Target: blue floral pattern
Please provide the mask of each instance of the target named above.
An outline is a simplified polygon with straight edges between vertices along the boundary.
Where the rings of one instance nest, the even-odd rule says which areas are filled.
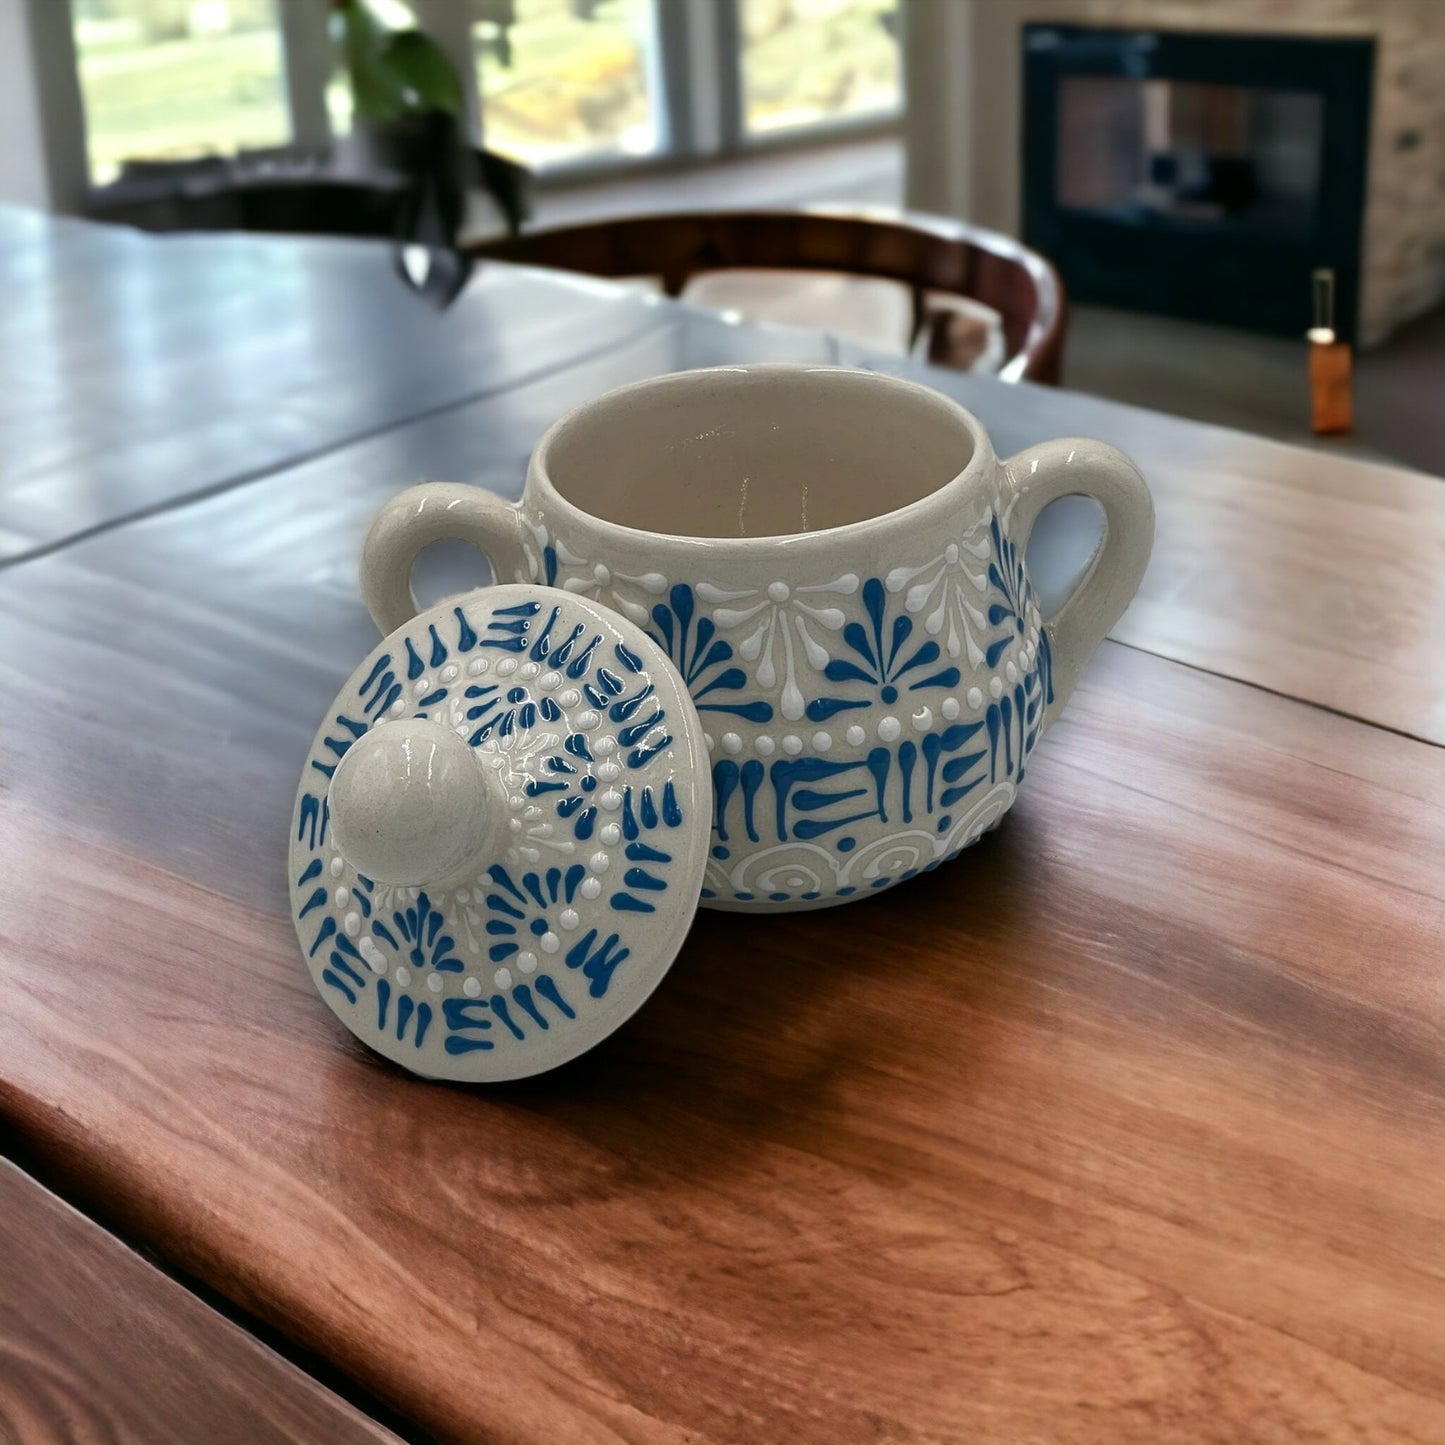
[[[772,721],[773,707],[767,700],[730,697],[748,687],[747,673],[734,663],[734,647],[720,635],[713,619],[699,613],[692,586],[680,584],[671,588],[666,602],[653,606],[650,635],[659,642],[686,682],[698,713],[730,714],[756,724]]]
[[[739,903],[824,902],[905,878],[943,862],[997,822],[1021,781],[1053,695],[1050,643],[1021,554],[996,503],[989,502],[932,556],[876,576],[852,574],[811,579],[669,582],[650,573],[651,603],[647,629],[681,673],[711,738],[714,803],[712,858],[703,898]],[[613,575],[608,557],[566,565],[576,550],[558,545],[549,564],[557,586],[583,588],[607,605],[637,611],[636,588],[608,587],[598,580]],[[916,835],[912,851],[896,839]]]
[[[674,885],[689,797],[673,762],[675,683],[661,690],[623,634],[605,635],[575,603],[511,599],[489,607],[486,593],[417,622],[381,649],[318,734],[297,801],[292,841],[294,915],[302,947],[323,994],[362,1037],[404,1061],[420,1057],[481,1058],[588,1024],[589,1010],[626,987],[637,956],[636,935]],[[504,780],[509,799],[504,853],[461,886],[382,886],[349,866],[331,839],[328,789],[336,768],[359,738],[393,718],[424,718],[451,728]],[[687,618],[685,645],[698,672],[716,672],[712,642]]]

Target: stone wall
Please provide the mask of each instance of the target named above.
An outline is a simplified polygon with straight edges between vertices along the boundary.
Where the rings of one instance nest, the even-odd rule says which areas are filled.
[[[908,13],[909,149],[909,205],[961,215],[1016,234],[1020,223],[1021,25],[1035,21],[1165,29],[1335,36],[1373,36],[1377,44],[1363,245],[1360,333],[1363,344],[1374,344],[1445,297],[1445,0],[1118,0],[911,0]]]

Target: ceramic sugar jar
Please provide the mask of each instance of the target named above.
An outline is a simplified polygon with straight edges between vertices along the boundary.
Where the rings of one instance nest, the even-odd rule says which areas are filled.
[[[648,997],[680,948],[697,905],[750,910],[817,908],[871,894],[953,858],[1011,806],[1032,751],[1067,699],[1081,668],[1136,590],[1152,544],[1152,502],[1132,463],[1100,442],[1053,441],[1000,464],[975,418],[925,387],[870,372],[796,366],[755,366],[676,374],[617,390],[563,417],[538,444],[519,504],[464,485],[426,484],[402,493],[379,512],[363,548],[362,587],[384,640],[348,682],[316,736],[298,792],[290,850],[293,908],[302,948],[320,993],[364,1041],[420,1074],[470,1080],[513,1078],[554,1066],[609,1034]],[[1095,498],[1105,517],[1105,538],[1079,584],[1053,617],[1043,620],[1023,557],[1033,523],[1047,503],[1070,493]],[[418,613],[409,578],[420,550],[447,537],[472,542],[486,554],[498,582]]]
[[[847,369],[771,365],[676,374],[621,388],[557,421],[537,446],[519,505],[474,488],[431,484],[402,493],[377,516],[365,549],[362,585],[377,625],[388,634],[415,614],[408,575],[419,549],[440,537],[466,538],[485,552],[498,579],[538,582],[597,602],[645,630],[684,680],[705,732],[714,794],[714,837],[701,899],[710,906],[761,909],[825,906],[915,875],[966,848],[1010,807],[1032,751],[1067,699],[1081,668],[1136,591],[1152,542],[1152,501],[1138,472],[1120,452],[1094,441],[1053,441],[1001,464],[976,418],[945,397],[908,381]],[[1067,493],[1094,497],[1105,512],[1106,537],[1086,576],[1057,615],[1045,624],[1023,558],[1031,527],[1044,506]],[[506,719],[502,700],[476,726],[479,741]],[[585,828],[588,808],[569,821]]]

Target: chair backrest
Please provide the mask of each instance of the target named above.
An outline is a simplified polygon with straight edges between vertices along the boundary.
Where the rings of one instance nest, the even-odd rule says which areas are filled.
[[[889,278],[907,285],[912,291],[916,331],[930,322],[929,294],[940,292],[972,298],[999,312],[1009,359],[1000,376],[1057,384],[1066,322],[1066,300],[1058,274],[1046,259],[1009,237],[946,218],[874,208],[856,211],[821,208],[796,211],[745,211],[655,214],[605,220],[466,247],[470,254],[606,277],[658,276],[667,294],[676,295],[690,277],[702,271],[740,267],[826,270]]]

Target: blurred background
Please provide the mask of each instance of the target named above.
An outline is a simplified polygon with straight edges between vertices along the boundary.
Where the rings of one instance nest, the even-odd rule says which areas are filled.
[[[1069,387],[1294,441],[1333,446],[1445,474],[1445,306],[1445,2],[1424,0],[994,0],[93,0],[0,0],[1,200],[155,230],[224,229],[327,233],[416,243],[433,257],[399,270],[443,307],[465,282],[476,253],[501,236],[683,210],[890,208],[907,217],[942,216],[1023,246],[1057,270],[1070,305],[1062,378]],[[1007,371],[1008,305],[960,286],[947,335],[871,283],[826,281],[816,255],[794,285],[740,249],[692,270],[768,273],[662,283],[695,303],[828,330],[947,364]],[[1349,423],[1321,425],[1305,333],[1349,351]],[[1048,366],[1014,373],[1055,380]]]

